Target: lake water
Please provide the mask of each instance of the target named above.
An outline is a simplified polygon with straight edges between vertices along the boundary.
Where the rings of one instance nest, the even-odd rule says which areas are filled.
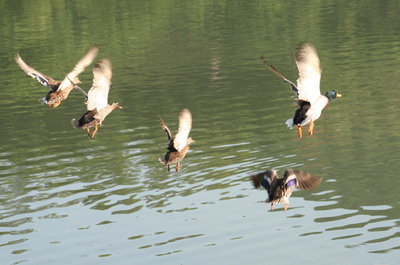
[[[0,109],[0,254],[1,264],[287,264],[399,264],[400,240],[399,150],[400,124],[400,6],[398,1],[202,1],[167,0],[151,1],[19,1],[5,0],[0,2],[0,66]],[[109,102],[118,102],[125,108],[109,114],[93,140],[89,140],[84,130],[74,130],[69,122],[86,111],[82,96],[74,90],[68,99],[56,109],[50,109],[37,102],[48,90],[20,70],[13,60],[17,51],[29,65],[50,76],[61,80],[91,45],[99,45],[100,51],[96,61],[107,56],[113,64],[113,76]],[[264,56],[289,79],[296,81],[297,72],[293,57],[294,48],[303,41],[313,42],[319,54],[323,70],[321,90],[335,89],[345,96],[330,103],[316,123],[314,136],[297,139],[296,130],[289,130],[284,122],[294,114],[293,99],[289,87],[266,69],[258,58]],[[272,213],[264,202],[267,192],[253,189],[248,176],[272,168],[278,169],[282,176],[284,168],[297,168],[324,178],[320,186],[313,191],[296,191],[286,212],[279,206]],[[177,126],[177,116],[183,107],[189,108],[193,116],[192,137],[196,140],[184,161],[180,172],[168,172],[157,158],[166,152],[166,137],[159,125],[159,113],[175,133]],[[80,75],[82,89],[89,89],[93,80],[90,68]]]

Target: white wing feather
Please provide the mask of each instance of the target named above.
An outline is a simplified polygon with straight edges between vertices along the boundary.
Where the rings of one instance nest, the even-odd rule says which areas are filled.
[[[295,58],[298,70],[299,76],[297,80],[297,86],[299,93],[299,99],[307,101],[313,104],[317,98],[321,95],[320,90],[320,86],[321,72],[320,63],[317,52],[314,47],[310,44],[306,43],[299,47],[295,54]]]
[[[93,85],[89,91],[88,94],[87,108],[89,111],[95,109],[99,110],[103,108],[108,105],[108,94],[111,83],[112,72],[111,67],[111,62],[107,59],[103,59],[101,62],[96,64],[93,68],[93,73],[94,77],[93,81]]]
[[[174,146],[176,150],[181,151],[187,144],[187,140],[191,129],[192,123],[192,119],[191,112],[187,109],[183,109],[179,116],[179,128],[174,140]]]
[[[97,55],[99,49],[96,47],[91,47],[83,58],[76,64],[73,70],[69,73],[67,75],[60,85],[58,89],[63,90],[71,85],[71,81],[73,81],[80,73],[84,71],[86,67],[90,65]]]

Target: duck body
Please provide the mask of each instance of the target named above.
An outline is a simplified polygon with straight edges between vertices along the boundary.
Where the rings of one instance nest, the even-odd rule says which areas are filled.
[[[68,98],[68,97],[70,93],[74,88],[74,84],[69,85],[62,90],[58,90],[58,86],[59,87],[61,83],[60,81],[58,85],[53,85],[50,87],[51,91],[49,91],[47,95],[41,99],[41,103],[49,105],[47,106],[55,108],[61,104],[61,102]],[[81,82],[77,80],[76,79],[74,83],[75,85],[80,83]]]
[[[168,172],[172,164],[176,164],[175,169],[177,173],[180,169],[180,163],[185,157],[190,148],[191,143],[195,142],[192,138],[188,136],[191,129],[192,121],[192,117],[190,111],[187,109],[183,109],[179,116],[179,127],[178,132],[175,137],[174,137],[166,124],[160,116],[161,125],[162,129],[166,132],[168,139],[168,145],[167,149],[168,151],[165,155],[160,157],[159,160],[163,165],[167,165]]]
[[[170,168],[172,164],[176,164],[176,171],[178,172],[180,169],[180,163],[185,157],[190,148],[190,145],[186,145],[181,151],[176,150],[175,148],[171,149],[167,149],[170,150],[163,156],[159,159],[162,164],[167,166],[168,171],[170,171]]]
[[[317,177],[312,176],[308,173],[299,170],[287,169],[284,174],[283,178],[279,178],[276,170],[268,170],[264,172],[251,176],[251,179],[255,188],[263,187],[267,191],[268,195],[266,203],[271,203],[271,211],[274,210],[274,204],[285,204],[284,209],[286,211],[289,205],[289,199],[294,189],[303,189],[307,190],[312,189],[318,186],[322,179]]]
[[[289,84],[296,97],[298,108],[295,112],[294,117],[286,121],[287,126],[291,128],[297,125],[298,132],[298,136],[302,138],[302,132],[301,127],[310,124],[309,131],[308,129],[309,135],[313,135],[314,121],[320,117],[323,109],[327,106],[330,101],[342,95],[333,90],[329,90],[325,95],[321,95],[320,88],[320,80],[322,71],[320,67],[320,62],[315,48],[310,43],[303,43],[297,49],[295,55],[295,59],[298,70],[299,76],[297,80],[297,85],[287,79],[271,65],[269,65],[264,59],[263,61],[271,71],[284,81]]]
[[[67,99],[70,93],[74,88],[78,90],[87,98],[86,92],[81,89],[77,84],[81,83],[78,76],[88,65],[92,63],[93,59],[97,56],[98,51],[98,47],[91,47],[83,58],[77,63],[72,71],[66,75],[66,77],[61,81],[56,80],[38,71],[26,64],[18,54],[17,54],[15,58],[16,62],[21,69],[28,75],[35,79],[44,86],[50,89],[46,96],[41,99],[42,103],[55,108],[60,105],[63,100]]]

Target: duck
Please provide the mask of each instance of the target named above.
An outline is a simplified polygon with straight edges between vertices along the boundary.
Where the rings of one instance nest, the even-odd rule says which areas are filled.
[[[46,96],[41,99],[41,102],[49,107],[55,108],[59,106],[63,100],[67,99],[70,93],[74,88],[79,91],[87,98],[86,92],[77,85],[81,83],[78,77],[79,74],[84,71],[86,67],[90,65],[97,55],[99,48],[97,47],[91,47],[83,57],[79,61],[75,66],[72,71],[68,73],[62,81],[58,81],[36,70],[25,63],[18,53],[15,58],[16,62],[21,69],[29,76],[36,79],[40,83],[44,86],[49,88],[50,90]]]
[[[291,129],[296,125],[299,139],[303,136],[302,131],[302,127],[309,124],[308,135],[313,135],[314,128],[315,124],[314,123],[320,116],[324,108],[334,99],[342,97],[342,95],[334,90],[329,90],[323,95],[321,95],[320,86],[320,82],[322,70],[321,70],[319,58],[315,47],[310,43],[305,43],[298,45],[295,54],[295,60],[297,67],[299,76],[296,85],[281,74],[275,67],[270,64],[262,57],[261,59],[268,69],[289,85],[294,94],[297,101],[298,108],[295,112],[294,117],[286,121],[286,125]]]
[[[275,210],[274,209],[274,204],[284,204],[284,211],[288,210],[289,202],[289,198],[295,188],[305,190],[309,190],[317,187],[321,182],[322,178],[313,176],[306,172],[294,169],[286,169],[282,178],[279,178],[278,174],[276,170],[270,170],[250,176],[250,178],[255,188],[260,188],[261,185],[268,193],[268,197],[265,203],[271,203],[271,211]]]
[[[73,127],[77,129],[80,128],[85,129],[90,139],[92,139],[96,134],[98,130],[98,126],[101,125],[105,118],[114,110],[123,108],[117,103],[108,104],[108,95],[111,83],[112,74],[111,63],[108,59],[102,59],[99,63],[95,64],[92,70],[94,78],[93,79],[93,84],[88,93],[88,100],[84,103],[87,104],[87,112],[82,115],[80,119],[73,119],[71,122]],[[94,127],[92,133],[89,129]]]
[[[170,165],[176,163],[175,169],[177,173],[180,169],[180,162],[183,160],[190,148],[190,144],[196,141],[190,137],[188,137],[192,126],[192,117],[191,113],[188,109],[184,108],[179,115],[179,126],[178,131],[175,137],[173,135],[164,120],[159,115],[161,127],[166,133],[168,140],[168,145],[167,149],[168,151],[165,155],[160,157],[159,160],[163,165],[167,165],[167,170],[170,171]]]

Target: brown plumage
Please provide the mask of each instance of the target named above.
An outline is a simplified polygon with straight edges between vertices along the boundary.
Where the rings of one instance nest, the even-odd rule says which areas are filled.
[[[111,83],[112,73],[111,66],[111,62],[107,59],[103,59],[101,62],[96,64],[93,68],[93,84],[88,94],[87,109],[88,110],[79,120],[73,119],[72,124],[74,128],[80,128],[85,129],[91,140],[97,132],[99,124],[101,125],[106,116],[114,110],[119,108],[122,109],[122,107],[117,103],[108,104],[108,94]],[[90,130],[93,126],[95,128],[91,134]]]
[[[192,123],[192,117],[190,111],[187,109],[183,109],[179,116],[179,127],[178,132],[174,138],[166,124],[160,116],[161,125],[162,129],[166,132],[168,139],[168,151],[165,155],[160,157],[159,159],[162,164],[167,165],[168,172],[170,170],[170,165],[176,163],[176,171],[178,172],[180,168],[180,161],[182,161],[186,155],[190,148],[191,143],[195,142],[192,138],[188,136],[190,132]]]
[[[98,51],[98,47],[91,47],[83,58],[77,63],[71,72],[67,74],[63,81],[58,81],[34,69],[26,64],[18,54],[17,54],[15,58],[16,62],[21,69],[28,75],[36,79],[44,86],[45,86],[51,89],[46,96],[41,99],[42,103],[46,104],[50,107],[56,107],[60,105],[62,101],[66,99],[73,88],[75,88],[85,95],[86,99],[87,97],[86,93],[80,88],[76,85],[80,83],[78,76],[86,67],[91,64],[94,59],[97,55]]]
[[[300,170],[287,169],[284,174],[283,178],[279,178],[276,170],[268,170],[264,172],[250,176],[251,179],[255,188],[259,188],[261,186],[266,189],[268,193],[268,197],[265,203],[271,203],[271,210],[275,209],[274,208],[274,204],[285,204],[284,209],[286,211],[289,205],[289,198],[295,188],[299,189],[308,190],[312,189],[318,186],[321,182],[322,178],[312,176],[308,173]]]

